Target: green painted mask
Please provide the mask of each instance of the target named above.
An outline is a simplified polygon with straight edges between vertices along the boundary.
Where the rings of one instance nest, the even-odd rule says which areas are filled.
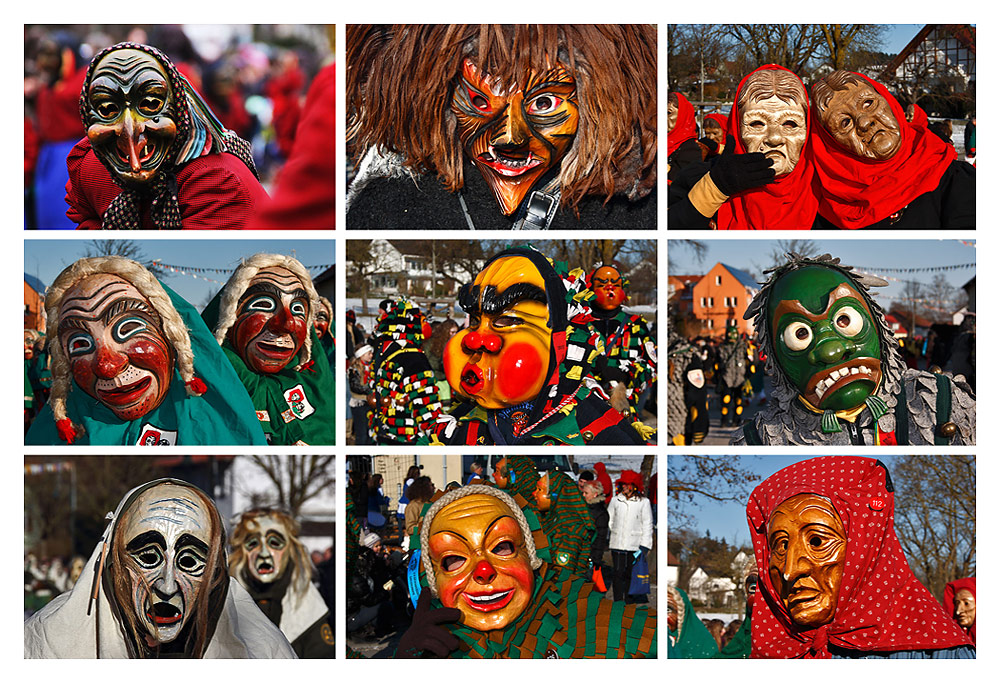
[[[849,410],[859,406],[878,388],[882,375],[879,331],[868,304],[854,280],[835,269],[819,266],[807,266],[784,275],[773,285],[768,301],[767,317],[774,352],[779,367],[809,403],[819,409]]]
[[[739,336],[738,328],[734,326],[728,326],[726,333],[726,341],[732,343],[736,342],[738,340]]]

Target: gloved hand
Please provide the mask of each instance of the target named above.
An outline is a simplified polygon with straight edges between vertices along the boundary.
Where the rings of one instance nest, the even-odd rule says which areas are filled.
[[[768,158],[762,153],[757,152],[741,154],[735,154],[735,139],[729,134],[726,143],[725,150],[712,167],[709,173],[712,181],[721,192],[729,196],[773,182],[775,177],[772,160]]]
[[[426,655],[444,658],[459,647],[459,639],[446,629],[442,624],[458,622],[461,616],[460,610],[456,608],[440,608],[434,609],[430,608],[431,597],[430,590],[425,588],[419,597],[411,625],[401,638],[396,651],[395,658],[420,658]]]

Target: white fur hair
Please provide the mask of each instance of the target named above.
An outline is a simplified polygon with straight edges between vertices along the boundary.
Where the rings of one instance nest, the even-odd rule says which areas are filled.
[[[176,353],[178,370],[185,385],[194,378],[194,357],[187,327],[160,282],[144,267],[135,261],[118,256],[104,256],[79,259],[61,272],[45,294],[45,305],[47,320],[47,329],[54,333],[47,339],[51,360],[53,381],[50,399],[55,421],[66,418],[66,400],[72,385],[70,365],[58,337],[58,326],[61,305],[66,292],[85,278],[99,274],[115,275],[132,284],[151,304],[160,317],[165,336]],[[189,395],[196,395],[190,386],[185,386]]]
[[[235,322],[240,299],[252,280],[261,269],[272,267],[284,267],[296,275],[309,295],[310,309],[307,319],[307,333],[304,341],[305,357],[296,369],[303,367],[311,358],[311,337],[317,308],[322,305],[318,294],[313,284],[312,279],[305,267],[295,258],[277,254],[258,253],[243,261],[231,276],[222,290],[218,321],[213,334],[220,345],[224,342],[229,330]]]

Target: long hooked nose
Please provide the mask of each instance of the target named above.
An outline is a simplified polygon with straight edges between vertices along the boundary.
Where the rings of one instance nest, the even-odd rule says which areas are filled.
[[[511,101],[508,105],[503,117],[500,129],[492,141],[494,147],[505,148],[515,148],[523,146],[529,138],[529,134],[526,121],[524,120],[519,101]]]
[[[485,585],[491,583],[496,576],[496,572],[490,563],[482,559],[477,565],[473,573],[473,577],[477,583]]]
[[[112,379],[118,375],[126,366],[129,362],[128,358],[125,354],[118,351],[105,344],[99,345],[94,357],[93,366],[93,372],[100,379]]]
[[[131,111],[127,110],[124,114],[118,142],[119,147],[129,160],[130,167],[133,172],[138,172],[142,170],[141,157],[146,145],[145,134],[145,126],[137,120]]]
[[[806,557],[805,550],[801,541],[794,539],[790,542],[783,561],[779,568],[786,583],[791,584],[800,576],[809,572],[811,566]]]

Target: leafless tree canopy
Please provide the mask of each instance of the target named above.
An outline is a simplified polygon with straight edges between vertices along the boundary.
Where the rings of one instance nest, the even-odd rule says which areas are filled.
[[[246,457],[266,475],[273,485],[273,493],[258,493],[255,497],[255,504],[270,504],[280,506],[290,511],[293,517],[298,517],[300,509],[308,501],[335,484],[334,455],[251,455]]]
[[[669,472],[667,490],[669,500],[671,528],[687,527],[696,520],[683,509],[688,506],[699,506],[704,503],[733,501],[745,504],[754,485],[760,477],[740,464],[740,458],[727,455],[690,455],[676,456],[671,454],[669,458]]]
[[[96,239],[88,242],[85,254],[86,257],[113,256],[119,256],[133,260],[141,264],[155,276],[162,279],[168,272],[154,263],[134,240],[108,239]]]

